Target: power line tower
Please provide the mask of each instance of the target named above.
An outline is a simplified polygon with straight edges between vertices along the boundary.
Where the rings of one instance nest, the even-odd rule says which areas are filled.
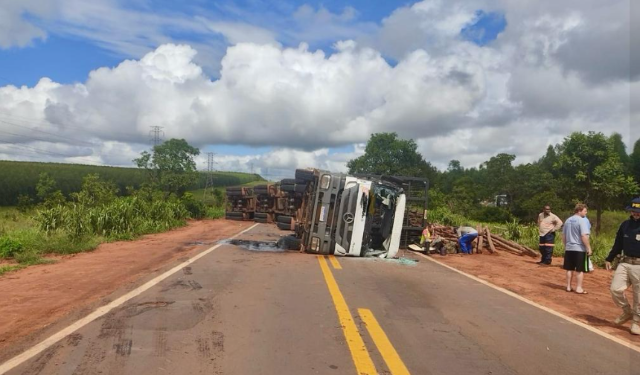
[[[160,144],[161,142],[161,138],[164,137],[164,133],[161,129],[163,128],[160,126],[151,126],[152,130],[149,133],[150,136],[152,141],[153,141],[154,147]]]
[[[203,203],[205,200],[206,196],[207,188],[210,187],[213,189],[214,177],[214,163],[215,165],[214,157],[215,153],[211,152],[207,152],[207,176],[205,184],[205,186],[203,194]]]

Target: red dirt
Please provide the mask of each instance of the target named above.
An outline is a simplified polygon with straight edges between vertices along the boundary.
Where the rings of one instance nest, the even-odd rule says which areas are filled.
[[[229,237],[252,225],[252,222],[236,222],[221,220],[206,220],[202,221],[190,221],[187,226],[164,233],[144,236],[140,240],[102,244],[95,251],[69,256],[59,257],[59,263],[34,266],[0,276],[0,295],[2,299],[0,306],[0,351],[15,341],[44,328],[72,312],[86,307],[119,289],[181,258],[189,257],[199,251],[211,247],[215,241]]]
[[[565,291],[566,273],[561,267],[563,262],[562,258],[553,258],[553,266],[542,266],[535,263],[539,260],[526,256],[519,256],[504,252],[496,254],[450,255],[442,257],[434,254],[434,259],[467,273],[513,292],[539,304],[547,307],[627,341],[640,345],[640,337],[631,335],[629,331],[630,323],[620,326],[615,326],[612,322],[622,311],[614,305],[609,292],[609,286],[614,272],[601,269],[597,269],[593,272],[584,275],[584,288],[589,294],[581,295],[574,292],[570,293]],[[632,297],[629,290],[627,295],[631,302]]]

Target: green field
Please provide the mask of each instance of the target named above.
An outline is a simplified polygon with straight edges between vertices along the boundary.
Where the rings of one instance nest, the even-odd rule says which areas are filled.
[[[145,171],[135,168],[129,168],[72,164],[30,162],[8,161],[0,161],[0,206],[15,206],[18,202],[18,196],[22,194],[31,196],[32,198],[36,196],[36,186],[40,173],[47,173],[57,182],[57,187],[66,196],[73,192],[79,191],[84,177],[89,174],[98,173],[102,180],[111,181],[118,187],[122,194],[128,185],[137,189],[146,179]],[[213,185],[217,187],[239,185],[259,181],[264,181],[260,175],[235,172],[213,172]],[[209,176],[205,173],[201,173],[199,180],[192,188],[196,189],[204,186]]]

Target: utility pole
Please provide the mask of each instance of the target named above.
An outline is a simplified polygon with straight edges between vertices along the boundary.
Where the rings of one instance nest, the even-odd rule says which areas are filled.
[[[250,162],[250,171],[252,175],[254,172],[254,163],[252,162]]]
[[[153,141],[154,147],[160,144],[161,138],[162,137],[164,137],[164,133],[161,129],[163,128],[160,126],[151,126],[152,130],[149,133],[150,136],[152,141]]]
[[[213,189],[214,177],[213,173],[214,169],[214,163],[215,165],[214,157],[215,153],[211,152],[207,152],[207,177],[203,194],[203,203],[205,200],[206,196],[207,188],[210,187]]]

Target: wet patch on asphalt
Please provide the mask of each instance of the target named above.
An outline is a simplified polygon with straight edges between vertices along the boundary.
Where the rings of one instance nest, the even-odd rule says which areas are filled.
[[[244,240],[235,239],[231,240],[226,240],[219,242],[222,244],[229,244],[234,245],[246,250],[264,252],[284,252],[285,250],[279,247],[275,241],[264,241]]]

